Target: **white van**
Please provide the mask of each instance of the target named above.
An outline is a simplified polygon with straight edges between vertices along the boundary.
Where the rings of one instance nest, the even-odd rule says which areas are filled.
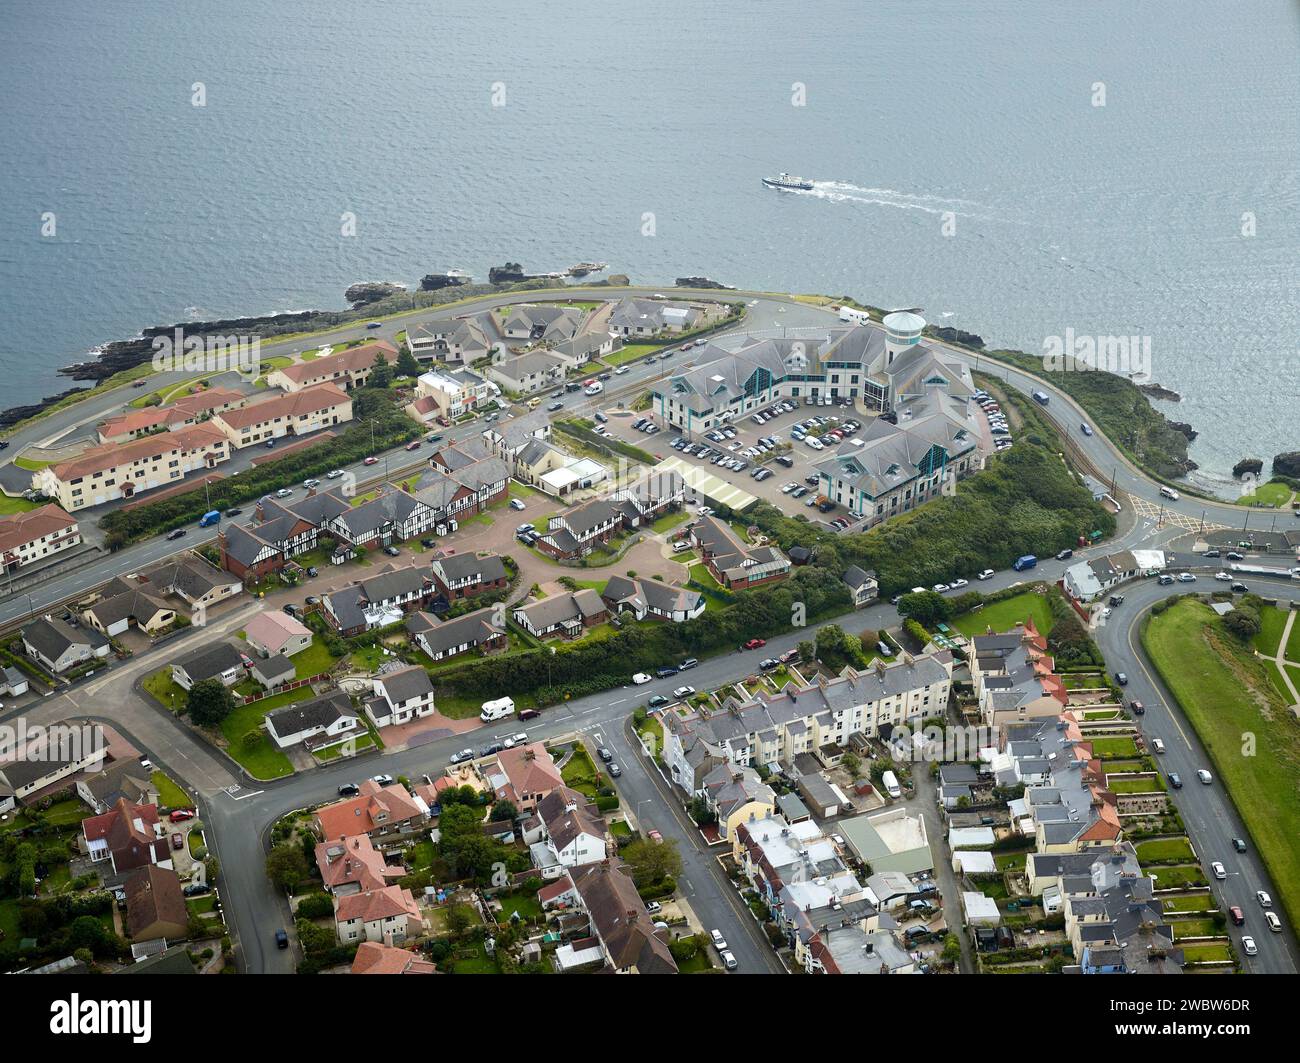
[[[485,722],[493,721],[513,716],[515,712],[515,704],[509,696],[482,703],[480,718]]]
[[[1162,740],[1158,738],[1153,738],[1151,743],[1154,751],[1158,754],[1163,754],[1165,751],[1165,746]]]
[[[1159,493],[1165,498],[1173,500],[1179,500],[1180,496],[1176,490],[1167,486],[1160,486]]]
[[[882,774],[881,781],[883,787],[891,798],[897,799],[901,797],[901,788],[895,774],[891,771],[886,771]]]

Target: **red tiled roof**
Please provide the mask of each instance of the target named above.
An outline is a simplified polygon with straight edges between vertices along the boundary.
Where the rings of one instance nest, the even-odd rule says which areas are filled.
[[[0,551],[16,549],[28,543],[73,526],[77,521],[56,504],[48,504],[35,509],[0,519]]]
[[[411,951],[375,942],[363,942],[358,948],[351,971],[352,974],[415,975],[424,975],[437,973],[435,965]]]

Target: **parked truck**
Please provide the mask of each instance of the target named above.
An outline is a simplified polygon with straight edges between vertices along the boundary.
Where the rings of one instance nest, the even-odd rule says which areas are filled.
[[[516,710],[515,704],[509,696],[487,701],[482,704],[480,716],[482,721],[489,722],[513,716]]]
[[[201,517],[198,523],[198,527],[209,527],[218,524],[221,518],[220,511],[214,510],[206,513]]]
[[[1016,560],[1013,564],[1014,571],[1023,571],[1035,567],[1038,559],[1035,555],[1023,555]]]
[[[1249,563],[1232,563],[1229,567],[1232,572],[1244,574],[1268,576],[1281,579],[1290,579],[1300,581],[1300,567],[1289,568]]]

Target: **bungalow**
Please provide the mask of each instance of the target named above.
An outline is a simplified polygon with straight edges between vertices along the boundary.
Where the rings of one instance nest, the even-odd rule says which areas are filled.
[[[652,616],[678,623],[695,618],[703,613],[706,605],[705,598],[701,593],[658,581],[615,575],[610,578],[600,596],[614,613],[629,611],[638,620]]]
[[[404,724],[415,718],[422,718],[435,712],[433,685],[428,671],[422,665],[409,665],[381,674],[374,679],[373,686],[376,696],[366,701],[365,706],[367,714],[378,728]]]
[[[153,636],[176,621],[177,614],[168,604],[139,586],[121,577],[116,577],[106,586],[101,600],[82,611],[82,617],[91,628],[109,637],[114,637],[126,632],[133,623],[139,630]]]
[[[416,646],[434,661],[439,661],[479,647],[486,652],[503,649],[509,644],[503,621],[498,618],[497,609],[484,608],[441,622],[430,613],[419,611],[407,616],[407,630]]]
[[[140,868],[127,878],[124,885],[126,909],[126,930],[131,939],[136,942],[161,939],[182,940],[188,936],[189,914],[178,877],[174,870],[150,864]]]
[[[245,639],[260,656],[267,657],[278,655],[291,656],[308,648],[312,641],[312,631],[299,621],[281,610],[265,610],[248,621],[244,628]]]
[[[160,825],[157,805],[136,805],[122,797],[110,811],[81,821],[86,850],[92,862],[108,861],[115,872],[119,874],[149,865],[171,868],[172,864],[168,842]]]
[[[253,662],[249,669],[249,675],[266,690],[272,690],[295,680],[297,670],[294,661],[285,655],[274,654],[268,657],[254,657]]]
[[[363,729],[347,693],[335,690],[301,703],[274,710],[266,715],[265,724],[268,733],[278,748],[283,749],[306,743],[309,749],[313,750],[336,744]]]
[[[14,514],[0,518],[0,571],[11,572],[76,546],[82,542],[77,521],[56,504],[51,503],[26,512]]]
[[[575,592],[566,592],[514,609],[513,616],[516,622],[535,637],[543,638],[559,635],[570,638],[578,637],[587,629],[608,620],[608,608],[598,593],[589,587]]]
[[[269,387],[292,393],[328,383],[347,391],[365,385],[380,355],[391,365],[396,361],[397,349],[385,340],[366,343],[326,356],[276,369],[267,375],[266,382]]]
[[[433,583],[439,594],[450,602],[477,595],[505,589],[510,580],[502,558],[497,554],[478,555],[471,553],[462,553],[436,558],[431,565]]]
[[[245,673],[240,652],[231,643],[217,642],[200,647],[171,665],[173,680],[184,690],[189,691],[194,683],[209,679],[219,679],[226,686],[233,686]]]
[[[30,738],[20,750],[14,750],[7,742],[4,754],[13,758],[0,763],[0,811],[9,811],[16,804],[41,795],[43,791],[82,771],[99,771],[103,765],[106,753],[101,735],[97,741],[98,730],[81,723],[62,721],[62,727],[78,729],[84,737],[81,741],[64,742],[48,731],[43,739]]]
[[[109,640],[97,631],[73,627],[61,619],[47,615],[35,621],[22,630],[21,636],[26,654],[52,672],[60,674],[80,664],[96,658],[107,658],[110,649]]]
[[[423,831],[429,817],[429,807],[418,795],[414,795],[400,783],[383,786],[369,779],[360,784],[358,796],[321,807],[315,811],[314,824],[318,834],[325,840],[364,835],[377,842],[408,836]]]
[[[158,801],[157,789],[153,784],[150,771],[141,767],[137,760],[121,760],[113,763],[96,773],[83,775],[75,781],[74,786],[78,798],[98,814],[106,813],[121,800],[126,800],[129,805],[156,805]]]
[[[620,336],[654,336],[662,331],[679,332],[695,327],[703,319],[703,311],[690,305],[643,298],[624,298],[618,303],[610,316],[609,331]]]
[[[710,515],[698,519],[691,531],[691,542],[700,550],[701,556],[710,573],[719,584],[732,590],[745,589],[784,578],[790,573],[790,562],[775,545],[751,546],[741,541],[727,523]]]
[[[166,561],[144,570],[137,581],[158,595],[178,597],[194,610],[208,609],[243,592],[242,583],[201,557],[194,555],[185,555],[178,559]]]
[[[433,596],[433,582],[417,567],[385,569],[378,574],[323,596],[321,604],[325,618],[339,633],[346,637],[399,622],[405,613],[418,608]]]
[[[1078,562],[1066,569],[1064,575],[1064,586],[1067,592],[1079,602],[1091,602],[1120,583],[1135,578],[1141,570],[1132,552],[1122,551],[1115,554]]]
[[[506,338],[536,341],[552,341],[557,342],[571,338],[577,334],[586,313],[581,308],[560,306],[552,304],[516,304],[507,310],[501,324],[501,332]]]

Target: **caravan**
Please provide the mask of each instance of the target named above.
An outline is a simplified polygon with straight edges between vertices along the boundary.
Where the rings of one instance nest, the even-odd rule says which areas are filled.
[[[490,722],[510,717],[515,714],[515,704],[509,696],[482,703],[480,718],[483,722]]]

